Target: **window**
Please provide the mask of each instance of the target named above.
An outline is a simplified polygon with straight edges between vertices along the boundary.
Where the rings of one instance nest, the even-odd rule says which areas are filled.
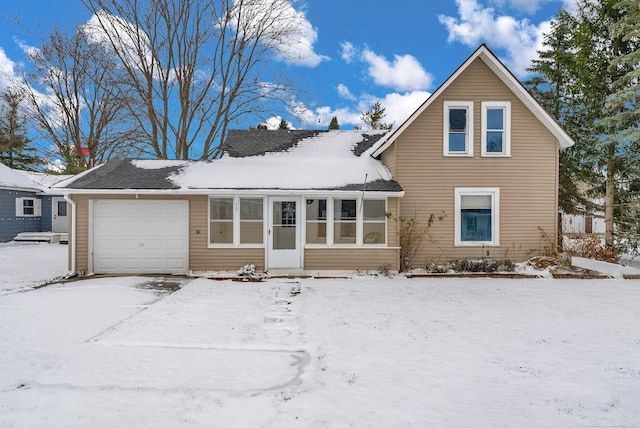
[[[363,202],[363,244],[386,244],[386,200],[369,200],[365,199]]]
[[[327,199],[306,199],[306,244],[327,244]]]
[[[215,197],[209,198],[210,211],[209,243],[212,245],[238,245],[242,244],[257,245],[262,245],[264,241],[264,198]]]
[[[210,201],[210,244],[233,244],[233,198],[212,198]]]
[[[339,244],[356,244],[356,239],[357,203],[356,199],[334,199],[334,243]]]
[[[471,246],[499,245],[499,188],[455,188],[455,245],[460,246],[466,245]]]
[[[482,156],[510,156],[510,125],[511,119],[510,102],[482,102]]]
[[[240,199],[240,244],[262,244],[264,235],[263,230],[263,199]]]
[[[41,200],[36,198],[30,197],[23,197],[19,198],[16,198],[16,217],[34,217],[41,216]]]
[[[443,152],[445,156],[453,156],[457,155],[466,156],[473,156],[473,102],[461,101],[444,101],[444,143]]]

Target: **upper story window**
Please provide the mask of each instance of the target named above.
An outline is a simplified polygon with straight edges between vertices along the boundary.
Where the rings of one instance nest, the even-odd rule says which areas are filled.
[[[444,143],[443,152],[445,156],[473,156],[473,102],[469,101],[444,101]]]
[[[19,198],[16,198],[16,217],[32,217],[41,216],[41,200],[37,198],[29,197],[23,197]]]
[[[481,156],[510,156],[510,140],[511,106],[510,102],[482,102],[482,133]]]

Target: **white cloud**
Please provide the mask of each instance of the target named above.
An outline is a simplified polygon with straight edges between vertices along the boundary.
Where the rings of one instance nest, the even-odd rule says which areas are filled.
[[[16,38],[13,38],[14,42],[21,48],[23,52],[27,57],[28,58],[32,58],[36,56],[40,53],[40,49],[37,48],[29,45],[26,42]]]
[[[314,67],[328,58],[315,52],[314,47],[318,37],[316,29],[311,25],[304,12],[295,9],[288,0],[257,0],[249,2],[243,0],[242,7],[242,15],[235,11],[230,12],[236,14],[236,27],[248,32],[253,30],[257,32],[264,31],[259,37],[264,38],[270,38],[280,59],[288,63],[301,66]],[[234,6],[238,7],[240,0],[235,0]],[[238,20],[237,16],[242,16],[242,20]]]
[[[16,65],[6,54],[4,50],[0,46],[0,90],[6,88],[9,84],[13,82],[15,78],[15,71]]]
[[[430,87],[434,78],[424,70],[416,58],[411,55],[394,55],[394,59],[391,63],[384,57],[377,54],[369,49],[365,49],[362,54],[362,60],[369,64],[369,74],[377,84],[395,89],[399,91],[421,90]]]
[[[84,31],[92,42],[101,45],[110,47],[114,44],[121,57],[130,67],[134,67],[142,70],[145,68],[150,69],[153,62],[153,57],[149,39],[143,30],[117,16],[109,14],[103,11],[96,13],[91,18],[84,26],[80,27],[80,31]],[[142,50],[142,55],[138,54],[138,50]],[[161,67],[152,67],[157,71]],[[141,61],[141,55],[145,59]]]
[[[353,101],[357,99],[351,92],[347,86],[343,84],[339,84],[336,89],[338,93],[342,98]]]
[[[448,42],[458,41],[470,47],[476,47],[484,41],[493,49],[503,49],[507,51],[506,62],[515,74],[521,76],[526,75],[526,69],[530,64],[532,59],[537,58],[537,51],[542,49],[543,33],[550,29],[550,21],[544,21],[536,25],[531,23],[527,18],[519,20],[507,15],[497,15],[493,8],[481,6],[477,0],[456,0],[458,7],[459,18],[439,15],[439,21],[444,24],[449,32]]]
[[[430,94],[424,91],[414,91],[405,93],[390,93],[382,98],[373,96],[368,94],[363,94],[353,106],[339,108],[335,109],[329,106],[323,106],[310,108],[301,103],[297,103],[290,111],[303,122],[305,127],[314,127],[322,129],[328,126],[332,118],[336,116],[341,126],[364,126],[361,117],[363,112],[369,110],[372,104],[378,100],[385,109],[386,117],[382,120],[387,123],[393,123],[395,128],[399,126],[427,99]]]
[[[340,44],[341,50],[341,57],[346,63],[350,64],[353,60],[354,56],[356,55],[356,51],[352,43],[348,42],[344,42]]]

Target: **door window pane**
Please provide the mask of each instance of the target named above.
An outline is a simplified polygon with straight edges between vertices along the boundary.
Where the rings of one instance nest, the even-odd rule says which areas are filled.
[[[57,215],[60,216],[67,216],[67,202],[65,201],[57,201]]]
[[[273,203],[273,249],[275,250],[296,249],[296,215],[297,207],[295,201],[277,201]]]

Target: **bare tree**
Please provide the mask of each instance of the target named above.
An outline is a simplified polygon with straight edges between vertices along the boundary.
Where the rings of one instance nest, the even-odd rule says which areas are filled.
[[[299,17],[288,1],[276,0],[157,0],[146,2],[134,0],[81,0],[93,15],[87,27],[95,40],[108,44],[126,76],[121,91],[135,93],[135,102],[126,105],[144,133],[149,150],[158,158],[212,158],[218,154],[220,141],[230,124],[249,114],[258,116],[270,110],[267,101],[286,102],[294,87],[284,76],[275,74],[269,67],[275,53],[282,57],[291,52],[291,35],[299,31]]]
[[[30,115],[44,138],[53,143],[55,155],[61,156],[69,173],[76,173],[116,155],[127,154],[134,150],[138,140],[136,124],[131,121],[125,106],[130,101],[124,92],[119,91],[115,79],[118,75],[112,72],[119,68],[99,45],[90,40],[86,31],[82,27],[71,36],[56,29],[44,42],[41,49],[34,50],[28,55],[34,70],[30,73],[25,73],[22,88],[29,106]]]

